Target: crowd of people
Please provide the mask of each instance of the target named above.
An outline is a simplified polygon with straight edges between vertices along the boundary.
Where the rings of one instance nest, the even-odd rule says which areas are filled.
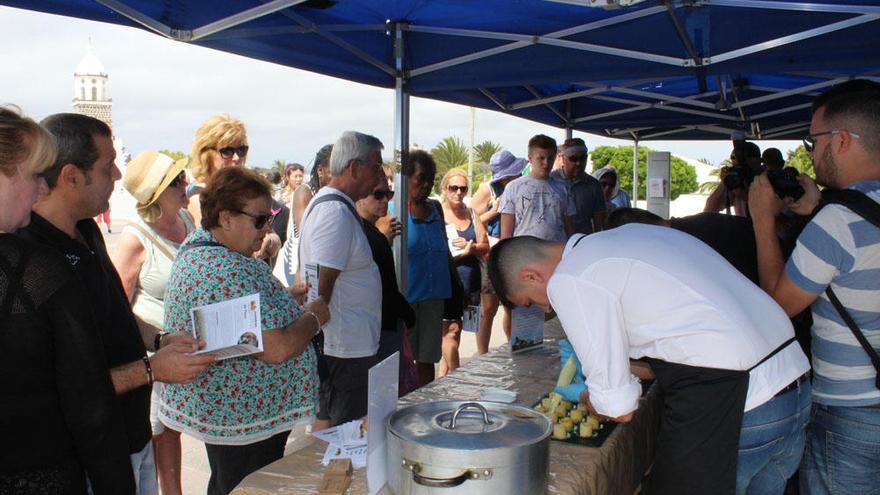
[[[301,422],[316,430],[366,416],[368,368],[399,351],[401,395],[458,368],[464,308],[480,305],[477,352],[487,353],[493,318],[502,304],[508,339],[512,306],[537,306],[559,317],[586,383],[564,391],[599,414],[626,423],[637,413],[642,379],[655,379],[664,403],[647,493],[781,493],[797,471],[801,493],[868,493],[880,484],[880,382],[877,378],[880,247],[880,85],[858,80],[836,86],[817,99],[806,144],[813,157],[817,180],[798,175],[799,196],[791,196],[768,171],[783,169],[781,153],[738,140],[730,169],[700,215],[666,220],[632,206],[612,166],[587,173],[588,149],[583,139],[530,138],[527,159],[502,150],[491,157],[492,177],[474,190],[467,174],[454,168],[440,179],[439,201],[432,196],[437,167],[430,153],[416,149],[404,154],[400,171],[407,181],[406,291],[399,287],[392,248],[403,228],[392,207],[394,171],[383,162],[383,144],[375,137],[350,130],[318,150],[309,171],[294,163],[266,178],[245,167],[249,150],[245,123],[228,115],[211,116],[196,130],[189,156],[178,161],[157,151],[142,151],[120,173],[108,125],[81,114],[55,114],[37,124],[13,107],[0,108],[0,292],[2,390],[0,494],[181,494],[181,432],[204,442],[211,471],[208,494],[228,494],[245,476],[282,457],[290,431]],[[193,309],[258,293],[262,352],[224,360],[193,335]],[[115,180],[136,199],[138,218],[126,225],[112,254],[93,218],[107,209]],[[738,216],[715,213],[732,206]]]

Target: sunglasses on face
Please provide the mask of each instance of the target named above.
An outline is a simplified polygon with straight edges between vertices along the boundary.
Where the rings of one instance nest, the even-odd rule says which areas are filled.
[[[811,134],[809,134],[802,139],[805,150],[809,153],[815,148],[816,138],[825,135],[829,135],[833,136],[842,132],[847,132],[851,136],[856,139],[860,138],[860,135],[844,130],[831,130]]]
[[[586,155],[573,155],[567,157],[569,161],[575,162],[579,162],[586,161],[587,157]]]
[[[181,172],[178,176],[173,179],[169,184],[169,187],[176,188],[181,187],[185,181],[186,179],[186,174],[185,172]]]
[[[468,191],[468,186],[449,185],[448,187],[448,191],[453,193],[460,192],[465,195]]]
[[[259,230],[268,224],[270,226],[272,225],[276,216],[276,212],[272,212],[267,214],[255,214],[247,212],[240,210],[231,210],[237,213],[245,215],[253,219],[255,229]]]
[[[222,158],[227,159],[232,159],[236,154],[240,157],[244,157],[248,154],[249,146],[245,145],[241,145],[236,147],[230,146],[225,147],[217,149],[218,148],[210,148],[216,150]]]
[[[390,190],[377,190],[372,192],[372,197],[377,200],[381,200],[386,199],[390,201],[394,195],[394,191]]]

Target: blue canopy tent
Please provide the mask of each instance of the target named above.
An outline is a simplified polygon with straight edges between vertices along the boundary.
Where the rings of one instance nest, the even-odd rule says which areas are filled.
[[[411,95],[495,110],[557,127],[634,140],[668,139],[725,139],[738,129],[751,139],[798,139],[808,130],[811,99],[823,89],[852,77],[880,78],[880,1],[855,0],[433,0],[0,0],[0,4],[141,28],[172,39],[395,90],[395,160],[408,148],[408,99]],[[398,262],[405,264],[405,253],[397,246]],[[404,181],[400,181],[398,199],[405,198]],[[406,204],[395,205],[403,217]]]

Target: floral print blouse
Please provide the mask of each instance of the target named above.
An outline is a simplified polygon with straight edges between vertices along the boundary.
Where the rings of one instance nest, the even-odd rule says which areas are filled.
[[[298,422],[311,421],[315,409],[318,386],[315,355],[310,345],[302,354],[277,365],[268,364],[252,356],[233,358],[213,363],[191,384],[167,384],[161,397],[160,420],[171,428],[184,432],[209,444],[242,445],[254,443],[291,429]],[[286,290],[271,274],[266,263],[219,246],[190,245],[195,242],[217,242],[210,232],[200,228],[191,234],[183,243],[172,270],[165,299],[165,329],[170,332],[192,332],[191,308],[257,293],[260,293],[260,313],[264,330],[287,326],[301,316],[301,310]]]

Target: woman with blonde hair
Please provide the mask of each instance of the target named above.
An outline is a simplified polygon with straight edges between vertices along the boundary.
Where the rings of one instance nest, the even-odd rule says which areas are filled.
[[[480,300],[481,278],[481,259],[489,250],[488,237],[484,226],[475,213],[465,202],[469,187],[468,175],[462,170],[453,168],[446,173],[440,182],[440,192],[449,249],[456,269],[461,280],[466,304],[477,304]],[[442,344],[442,358],[438,375],[442,376],[459,366],[458,349],[462,322],[458,320],[446,320]]]
[[[200,200],[200,193],[209,183],[214,174],[221,169],[229,167],[244,167],[249,149],[245,125],[242,121],[227,114],[219,114],[208,118],[196,132],[190,151],[190,171],[195,183],[188,189],[189,201],[188,210],[197,225],[201,223],[202,216]],[[279,235],[271,231],[265,238],[259,250],[254,253],[254,257],[269,262],[276,254],[282,243]]]
[[[0,493],[86,494],[88,480],[93,494],[119,494],[136,492],[123,420],[104,355],[104,349],[83,287],[67,263],[57,251],[26,240],[12,233],[30,223],[32,205],[48,190],[43,174],[56,160],[55,139],[48,131],[16,110],[0,107],[0,405],[0,436],[4,445],[0,452]]]
[[[188,203],[186,193],[187,183],[185,169],[189,160],[185,158],[175,161],[170,157],[156,151],[144,151],[128,164],[123,179],[124,188],[137,200],[138,220],[127,225],[122,232],[112,259],[122,281],[125,292],[144,335],[148,349],[155,351],[179,336],[167,338],[164,329],[164,295],[171,269],[181,243],[196,228],[193,219],[186,209]],[[153,387],[150,416],[155,457],[162,495],[181,494],[181,452],[180,433],[167,428],[158,420],[158,398],[161,394],[162,382],[156,382]]]
[[[190,170],[194,183],[188,191],[190,198],[188,209],[198,225],[201,220],[201,208],[199,202],[199,196],[215,172],[225,167],[245,165],[249,149],[245,125],[242,121],[227,114],[219,114],[209,118],[197,129],[190,151]]]

